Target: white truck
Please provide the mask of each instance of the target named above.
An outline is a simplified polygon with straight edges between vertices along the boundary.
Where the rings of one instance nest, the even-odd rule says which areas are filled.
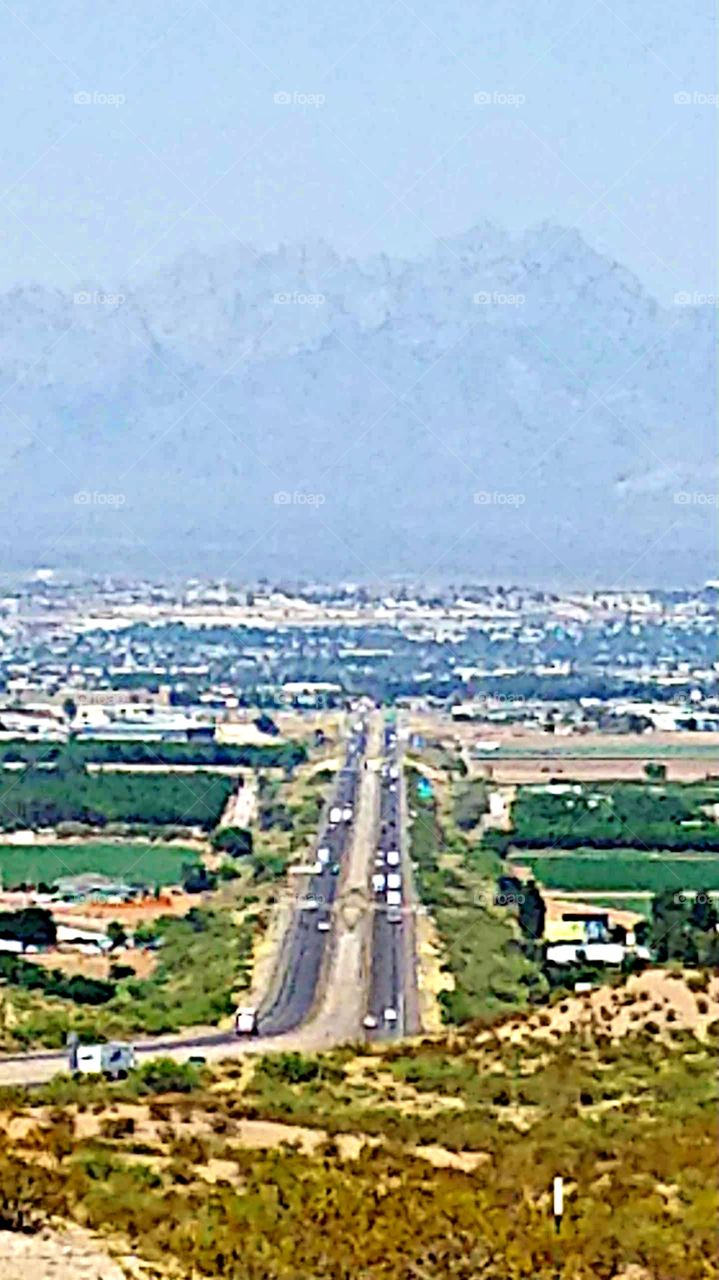
[[[398,872],[392,872],[387,875],[387,888],[390,890],[401,890],[401,874]]]
[[[398,850],[391,849],[387,851],[386,860],[389,867],[397,867],[400,863],[400,855]]]
[[[399,908],[402,904],[402,897],[401,893],[395,890],[389,890],[386,895],[387,908]]]
[[[236,1010],[235,1017],[235,1034],[238,1036],[255,1036],[258,1032],[258,1019],[257,1010],[253,1007],[240,1007]]]
[[[348,805],[343,808],[342,813],[342,818],[344,822],[350,822],[353,817],[353,810],[352,806]]]
[[[342,821],[342,808],[338,806],[332,806],[329,811],[329,823],[332,825],[336,825]]]
[[[379,893],[383,892],[385,887],[385,876],[383,873],[377,872],[372,874],[372,887],[374,892]]]
[[[134,1046],[130,1044],[112,1042],[107,1044],[73,1045],[70,1050],[69,1057],[70,1070],[76,1075],[102,1075],[110,1079],[118,1079],[126,1077],[129,1071],[136,1066],[136,1058]]]

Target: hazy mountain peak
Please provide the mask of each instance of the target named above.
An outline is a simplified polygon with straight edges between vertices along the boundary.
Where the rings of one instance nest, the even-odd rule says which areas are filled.
[[[252,546],[250,569],[350,574],[416,570],[423,560],[496,578],[516,563],[526,563],[528,577],[613,576],[637,559],[648,577],[692,578],[709,570],[709,500],[675,504],[673,494],[686,478],[709,474],[713,458],[712,349],[716,312],[710,307],[661,309],[629,272],[592,250],[577,231],[543,223],[516,241],[483,222],[417,261],[344,259],[320,241],[259,254],[235,243],[214,254],[189,253],[123,296],[89,289],[69,297],[32,286],[0,297],[6,535],[20,564],[37,544],[89,566],[125,560],[142,538],[165,563],[201,566],[208,547],[219,566]],[[92,485],[123,493],[122,512],[77,511],[71,495]],[[273,502],[277,490],[322,493],[321,509]]]

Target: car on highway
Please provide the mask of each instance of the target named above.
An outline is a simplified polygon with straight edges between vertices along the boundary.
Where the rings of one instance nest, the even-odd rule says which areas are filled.
[[[332,875],[335,876],[339,875],[340,870],[340,866],[339,862],[333,862],[330,869]]]
[[[387,853],[386,858],[388,865],[392,867],[398,866],[400,862],[400,855],[398,851],[394,849],[390,849]]]
[[[386,1025],[393,1025],[397,1022],[398,1018],[397,1010],[392,1007],[386,1007],[384,1010],[383,1018]]]
[[[378,1028],[378,1018],[368,1012],[363,1019],[363,1027],[369,1030]]]
[[[402,923],[402,911],[395,908],[387,911],[387,922],[392,925],[397,925]]]
[[[235,1034],[239,1036],[254,1036],[258,1034],[258,1019],[257,1010],[253,1007],[246,1006],[237,1009],[235,1015]]]
[[[325,919],[318,920],[317,928],[318,932],[324,933],[330,931],[331,925],[329,920]]]
[[[303,911],[314,911],[318,910],[321,904],[318,898],[311,896],[304,896],[299,898],[297,904],[299,909]]]
[[[329,861],[331,852],[329,846],[322,846],[317,851],[317,859],[322,865],[326,865]]]
[[[397,908],[401,907],[402,901],[402,893],[395,890],[389,890],[386,895],[386,900],[388,908]]]
[[[389,890],[401,890],[401,874],[398,872],[392,872],[387,875],[386,883]]]

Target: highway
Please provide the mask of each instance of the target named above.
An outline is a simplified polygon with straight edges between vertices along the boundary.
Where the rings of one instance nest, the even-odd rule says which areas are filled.
[[[325,860],[321,870],[310,878],[306,889],[299,895],[282,949],[280,981],[259,1013],[259,1033],[263,1036],[281,1036],[300,1026],[308,1017],[315,1003],[326,951],[335,923],[333,908],[351,837],[358,796],[359,778],[367,743],[366,725],[361,720],[352,730],[343,767],[339,772],[333,796],[326,810],[314,853]]]
[[[371,979],[365,1023],[368,1034],[382,1038],[395,1038],[419,1030],[416,978],[414,902],[412,875],[406,846],[404,812],[404,790],[401,752],[396,729],[390,723],[384,727],[383,756],[381,769],[379,841],[372,867],[373,914]]]

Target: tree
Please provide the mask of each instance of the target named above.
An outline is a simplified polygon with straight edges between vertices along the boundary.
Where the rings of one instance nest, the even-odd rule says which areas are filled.
[[[189,894],[199,893],[216,889],[217,877],[212,873],[202,864],[189,864],[184,868],[183,887],[184,891]]]
[[[121,923],[117,921],[111,921],[107,928],[107,935],[111,943],[112,950],[115,950],[125,946],[127,941],[127,934]]]
[[[63,713],[68,721],[73,721],[77,714],[77,705],[75,701],[72,697],[66,697],[62,705]]]
[[[0,937],[19,941],[24,949],[30,945],[42,947],[55,945],[57,936],[56,926],[52,914],[43,908],[31,907],[14,912],[0,912]]]
[[[260,733],[266,734],[275,737],[279,736],[280,731],[276,723],[268,714],[264,712],[254,720],[254,724]]]
[[[685,959],[688,921],[684,894],[670,890],[665,890],[654,896],[652,903],[652,917],[651,944],[659,961],[664,962],[671,959]]]
[[[527,938],[538,941],[543,937],[544,933],[546,913],[546,907],[540,891],[535,881],[531,879],[524,888],[522,899],[519,903],[518,919],[522,932]]]
[[[252,855],[253,850],[253,840],[252,833],[248,829],[236,826],[228,826],[219,829],[212,834],[211,842],[215,850],[228,853],[232,857],[240,857]]]
[[[719,923],[719,913],[709,892],[705,890],[697,893],[692,904],[690,914],[690,923],[693,928],[704,933],[715,932],[717,923]]]
[[[648,762],[644,767],[644,771],[646,778],[650,780],[661,781],[665,780],[667,771],[666,764],[654,762]]]

